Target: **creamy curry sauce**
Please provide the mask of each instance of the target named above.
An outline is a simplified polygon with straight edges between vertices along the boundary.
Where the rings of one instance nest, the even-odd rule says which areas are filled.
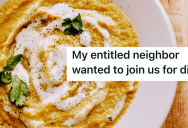
[[[24,54],[22,63],[20,63],[13,69],[12,74],[16,74],[21,79],[29,85],[29,95],[26,102],[22,108],[19,108],[9,102],[8,96],[11,85],[4,84],[0,85],[0,126],[9,127],[26,127],[30,128],[43,127],[73,127],[77,128],[100,127],[112,127],[121,117],[125,112],[133,99],[137,90],[138,82],[106,82],[94,81],[90,82],[86,81],[81,82],[79,81],[66,82],[66,47],[139,47],[139,44],[137,35],[129,20],[119,8],[111,2],[107,0],[37,0],[33,1],[27,0],[8,0],[4,5],[0,7],[0,71],[5,66],[8,58],[15,55]],[[84,32],[73,36],[65,35],[64,32],[65,27],[62,26],[63,19],[76,17],[79,13],[81,14]],[[27,58],[31,64],[28,65]]]

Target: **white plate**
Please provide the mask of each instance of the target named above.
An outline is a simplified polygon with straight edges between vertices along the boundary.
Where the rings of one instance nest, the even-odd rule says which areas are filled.
[[[136,97],[126,113],[123,117],[117,124],[115,128],[159,128],[163,123],[169,111],[174,98],[175,93],[177,84],[177,82],[141,82],[141,85],[136,95]],[[140,42],[142,47],[176,47],[176,41],[174,33],[170,22],[167,15],[162,6],[158,0],[113,0],[126,14],[129,17],[138,33]],[[0,4],[4,3],[5,0],[0,0]]]
[[[165,120],[171,107],[175,95],[177,84],[177,82],[141,82],[141,85],[136,95],[136,97],[133,101],[127,112],[123,117],[117,124],[114,128],[160,128]],[[175,36],[169,19],[159,0],[113,0],[113,2],[117,4],[126,14],[132,22],[133,25],[137,31],[141,45],[141,47],[177,47]]]

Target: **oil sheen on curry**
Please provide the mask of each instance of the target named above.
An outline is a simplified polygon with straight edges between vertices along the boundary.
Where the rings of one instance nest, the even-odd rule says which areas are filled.
[[[43,128],[47,127],[78,128],[112,128],[124,114],[134,98],[138,86],[138,82],[122,81],[115,82],[111,81],[66,81],[67,72],[66,51],[67,47],[139,47],[139,43],[137,34],[128,18],[125,15],[115,4],[107,0],[20,0],[7,0],[0,8],[0,71],[3,71],[8,63],[8,59],[12,56],[16,56],[22,54],[21,61],[14,66],[9,73],[11,73],[14,80],[9,84],[0,82],[0,127],[11,128]],[[22,106],[18,106],[14,103],[10,102],[10,90],[15,82],[17,77],[27,86],[28,94],[25,101]]]

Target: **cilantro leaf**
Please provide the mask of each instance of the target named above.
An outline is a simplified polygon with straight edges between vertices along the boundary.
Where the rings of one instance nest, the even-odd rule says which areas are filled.
[[[18,63],[22,61],[21,59],[22,55],[23,54],[20,54],[16,56],[12,56],[8,59],[7,64],[4,68],[4,71],[0,71],[0,83],[6,83],[8,84],[12,82],[11,87],[11,89],[9,91],[9,100],[10,102],[15,104],[16,106],[21,107],[23,106],[24,102],[26,102],[26,95],[27,97],[29,90],[27,89],[29,89],[27,84],[20,79],[17,75],[16,76],[15,74],[13,79],[10,71],[11,70],[18,64]],[[29,62],[28,60],[28,65],[30,65]]]
[[[12,56],[8,59],[7,64],[4,68],[4,71],[0,71],[0,83],[5,83],[10,84],[12,81],[12,77],[11,72],[8,71],[11,71],[21,60],[22,54],[20,54],[16,56]]]
[[[81,16],[79,12],[78,16],[77,16],[72,20],[69,18],[64,19],[64,23],[63,21],[62,26],[63,26],[67,28],[64,30],[65,35],[70,35],[83,34],[81,33],[85,31],[81,28],[83,27]]]
[[[16,106],[21,107],[23,106],[24,102],[26,102],[26,96],[28,96],[29,89],[27,84],[20,79],[17,75],[14,75],[14,79],[13,77],[11,88],[9,92],[9,100],[10,102],[15,104]]]
[[[67,26],[72,23],[71,19],[69,18],[64,19],[64,22],[62,24],[62,26],[66,27]]]
[[[4,83],[10,84],[12,81],[12,77],[11,72],[5,72],[1,73],[1,81]]]
[[[22,54],[20,54],[16,56],[12,56],[8,59],[7,64],[4,68],[4,70],[8,71],[12,70],[15,66],[16,65],[23,60],[21,60]]]

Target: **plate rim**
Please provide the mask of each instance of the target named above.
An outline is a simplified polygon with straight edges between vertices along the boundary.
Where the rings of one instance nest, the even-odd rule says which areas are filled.
[[[173,29],[173,27],[169,17],[162,4],[159,0],[155,0],[156,3],[159,8],[159,11],[161,11],[161,15],[162,14],[164,18],[167,23],[168,29],[169,27],[171,37],[173,42],[172,43],[173,47],[178,47],[175,33]],[[162,127],[166,120],[172,107],[173,101],[174,103],[174,97],[175,99],[178,83],[178,81],[175,81],[176,83],[175,89],[174,90],[172,99],[170,99],[171,101],[171,105],[169,105],[169,108],[167,109],[169,109],[166,113],[166,118],[165,116],[163,123],[162,121],[161,127]]]

